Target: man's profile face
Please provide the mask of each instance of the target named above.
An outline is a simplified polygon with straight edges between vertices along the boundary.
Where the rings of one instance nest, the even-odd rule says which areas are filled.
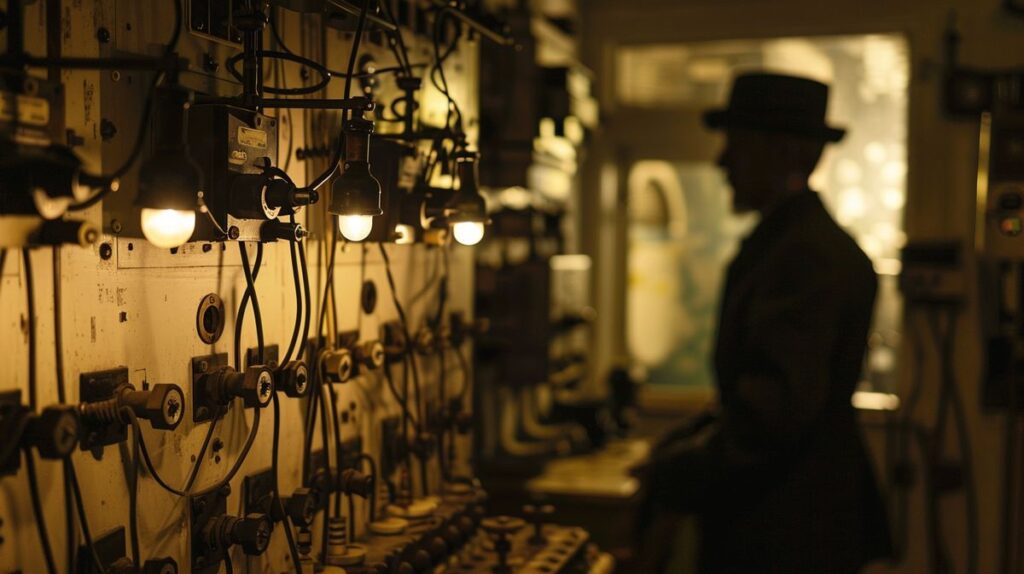
[[[732,204],[734,213],[740,214],[760,209],[765,203],[775,182],[778,165],[773,165],[776,154],[772,144],[777,144],[776,137],[769,133],[742,129],[728,129],[726,133],[725,145],[716,163],[724,170],[727,179],[733,191]]]
[[[802,190],[807,184],[807,179],[821,155],[824,142],[816,139],[781,133],[734,128],[726,130],[726,142],[717,163],[723,169],[733,191],[733,211],[738,214],[765,209],[783,193]]]

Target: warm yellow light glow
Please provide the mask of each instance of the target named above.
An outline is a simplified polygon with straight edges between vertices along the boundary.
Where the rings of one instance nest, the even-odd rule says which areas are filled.
[[[453,235],[457,242],[466,246],[472,246],[478,244],[483,238],[485,231],[485,227],[483,223],[477,222],[458,222],[453,225]]]
[[[160,248],[172,248],[181,246],[189,240],[195,228],[196,218],[195,210],[158,209],[144,208],[141,211],[141,227],[144,235],[149,242]]]
[[[899,409],[900,403],[899,397],[895,395],[886,393],[862,391],[856,391],[852,397],[851,402],[856,409],[865,410],[871,410],[894,411]]]
[[[395,244],[411,244],[415,242],[415,231],[412,226],[403,224],[396,224],[395,229]]]
[[[339,230],[346,239],[350,241],[361,241],[367,238],[372,230],[373,222],[372,216],[364,215],[342,215],[338,217]]]

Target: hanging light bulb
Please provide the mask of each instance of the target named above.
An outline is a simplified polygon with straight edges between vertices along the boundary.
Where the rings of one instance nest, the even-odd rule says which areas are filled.
[[[177,247],[187,242],[194,231],[196,222],[196,196],[202,185],[202,174],[199,167],[189,154],[187,142],[187,119],[184,114],[190,103],[190,93],[180,87],[172,86],[159,89],[157,96],[157,109],[155,131],[157,143],[150,158],[140,166],[139,179],[139,193],[134,204],[141,209],[140,223],[144,237],[154,245],[163,248]]]
[[[485,226],[488,220],[485,202],[479,191],[478,180],[478,166],[477,162],[479,154],[475,152],[461,151],[454,155],[459,179],[459,189],[449,200],[445,206],[445,214],[452,227],[452,233],[456,241],[463,245],[470,246],[478,244],[483,238],[485,233]]]
[[[338,216],[339,230],[347,240],[356,242],[365,240],[371,233],[373,225],[373,217],[384,214],[381,207],[381,186],[370,170],[369,156],[370,136],[373,131],[373,122],[360,117],[351,119],[345,126],[345,157],[342,174],[333,181],[331,202],[328,209],[329,213]]]
[[[452,230],[455,240],[459,243],[466,246],[472,246],[477,244],[483,239],[485,232],[485,223],[477,222],[464,221],[455,223]]]
[[[339,230],[347,240],[355,242],[362,241],[368,237],[373,227],[373,217],[368,215],[338,215],[338,222]]]

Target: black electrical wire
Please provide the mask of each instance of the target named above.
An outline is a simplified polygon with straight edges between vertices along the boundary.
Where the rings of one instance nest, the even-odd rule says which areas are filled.
[[[148,126],[152,113],[156,89],[165,75],[163,71],[155,73],[151,81],[140,118],[138,131],[131,151],[125,161],[109,175],[93,176],[85,174],[88,179],[104,182],[101,188],[96,194],[82,202],[68,207],[69,212],[83,210],[96,204],[114,189],[113,182],[127,174],[140,157],[148,137]],[[163,53],[165,59],[171,56],[175,51],[180,40],[183,24],[183,8],[180,0],[172,0],[175,16],[173,32],[171,38],[165,46]]]
[[[218,490],[231,481],[241,468],[251,449],[258,431],[262,409],[254,409],[253,425],[240,453],[232,467],[224,477],[209,486],[192,493],[191,487],[196,476],[195,472],[198,467],[198,463],[194,468],[194,472],[185,489],[179,490],[169,486],[166,481],[157,476],[143,438],[136,424],[137,420],[133,412],[125,412],[124,416],[132,421],[133,431],[139,443],[142,457],[149,471],[159,485],[169,492],[178,496],[202,496]]]
[[[444,315],[447,304],[448,294],[448,283],[449,269],[446,249],[442,247],[440,251],[441,260],[444,270],[439,282],[438,291],[438,309],[434,319],[434,324],[440,333],[444,319]],[[438,342],[436,349],[439,375],[438,380],[438,393],[443,412],[448,412],[447,396],[446,342],[441,338]],[[444,477],[450,476],[450,470],[446,466],[445,436],[452,432],[450,425],[446,423],[442,428],[438,436],[438,457],[441,472]]]
[[[301,280],[299,272],[297,248],[294,242],[290,242],[289,246],[290,260],[295,291],[295,318],[293,330],[289,343],[283,359],[281,361],[281,365],[285,365],[290,362],[296,347],[302,326],[303,308],[302,289]],[[294,224],[295,219],[293,215],[290,220]]]
[[[410,493],[412,489],[412,480],[413,466],[412,457],[413,453],[411,448],[405,448],[405,464]],[[402,388],[404,397],[408,398],[410,393],[409,386],[409,362],[403,357],[402,365],[403,369],[403,384]],[[403,420],[402,432],[403,436],[403,444],[407,445],[411,445],[410,436],[409,419]],[[402,404],[407,408],[407,403]],[[417,431],[417,439],[420,434]],[[415,428],[419,429],[418,424]]]
[[[332,273],[329,285],[330,294],[329,295],[331,319],[330,325],[336,330],[339,324],[338,307],[338,301],[336,291],[337,274]],[[337,242],[338,233],[332,233],[329,243],[332,253],[338,249]],[[329,346],[335,344],[335,333],[328,333]],[[344,240],[341,247],[343,253],[347,251],[348,241]]]
[[[938,504],[938,500],[933,473],[934,466],[930,459],[929,435],[924,428],[916,428],[915,433],[922,457],[925,461],[922,470],[922,479],[925,502],[925,520],[927,548],[926,554],[929,566],[927,571],[934,573],[945,573],[950,571],[949,558],[945,552],[945,546],[942,540]]]
[[[315,430],[317,407],[319,392],[317,381],[319,377],[320,365],[320,360],[318,356],[315,368],[311,372],[311,390],[306,407],[304,434],[303,457],[303,484],[308,486],[310,480],[313,474],[312,469],[312,459],[311,455],[313,438]]]
[[[0,249],[0,287],[2,287],[2,281],[3,274],[2,276],[4,266],[6,261],[7,253],[7,249]]]
[[[39,484],[33,455],[30,448],[26,446],[24,450],[26,462],[27,475],[31,501],[37,529],[40,539],[48,574],[58,574],[48,532],[45,521],[45,514],[42,507],[41,496],[39,490]]]
[[[330,477],[330,441],[328,407],[326,403],[327,397],[323,396],[324,377],[322,375],[322,370],[318,368],[320,373],[317,379],[317,393],[320,398],[321,439],[323,448],[323,469]],[[326,556],[328,547],[328,536],[327,519],[331,513],[329,507],[325,512],[325,520],[322,532],[321,548],[322,554]],[[340,473],[340,460],[335,462],[338,467]],[[336,494],[335,500],[342,495]],[[341,513],[335,513],[336,516]]]
[[[471,386],[471,376],[467,360],[464,355],[462,349],[455,349],[455,354],[460,365],[460,369],[463,374],[463,385],[458,395],[460,402],[464,403],[467,394]]]
[[[336,245],[332,245],[331,253],[328,257],[328,269],[322,297],[316,334],[319,348],[323,348],[325,344],[324,324],[326,320],[327,308],[330,292],[330,286],[333,284],[335,256],[337,250]],[[336,233],[332,225],[330,233]]]
[[[344,99],[350,98],[352,80],[365,25],[370,0],[363,0],[361,11],[358,19],[345,78]],[[344,121],[348,116],[348,112],[342,112],[342,125],[335,140],[334,152],[328,168],[314,179],[312,183],[306,185],[307,189],[317,190],[336,172],[340,164],[342,149],[341,143],[343,138]]]
[[[371,478],[374,486],[370,494],[369,501],[369,518],[370,522],[374,522],[376,519],[377,493],[378,485],[377,486],[378,473],[376,460],[368,453],[361,452],[357,455],[359,461],[365,461],[369,463],[370,467]]]
[[[214,418],[202,445],[196,461],[191,470],[185,485],[182,489],[178,489],[171,486],[157,471],[142,435],[139,435],[140,441],[140,449],[143,460],[149,473],[156,483],[162,488],[173,495],[181,497],[190,496],[191,489],[197,477],[202,461],[209,446],[218,419]],[[132,416],[126,413],[125,416],[131,420]]]
[[[435,63],[430,73],[430,78],[435,87],[447,98],[449,105],[445,128],[450,129],[451,116],[454,111],[456,119],[456,131],[461,133],[463,116],[457,103],[451,95],[444,68],[444,63],[454,51],[458,43],[461,33],[461,29],[457,29],[452,41],[446,52],[442,55],[440,40],[444,25],[444,21],[447,16],[447,10],[442,10],[436,16],[434,24],[434,32],[432,40],[435,58]],[[439,83],[435,76],[435,72],[440,79]]]
[[[379,242],[378,247],[384,261],[387,280],[390,288],[393,303],[396,309],[406,342],[411,345],[412,340],[408,325],[407,317],[403,307],[400,302],[398,297],[396,284],[392,270],[390,258],[383,244]],[[417,366],[414,359],[411,362],[412,378],[416,402],[415,406],[418,419],[422,423],[423,418],[422,407],[420,399],[420,386]],[[407,358],[413,358],[411,353],[408,353]],[[423,431],[418,426],[417,431]]]
[[[298,242],[297,247],[299,257],[299,261],[302,278],[304,301],[304,321],[302,335],[297,356],[301,360],[306,353],[308,346],[308,342],[311,319],[311,309],[312,303],[307,261],[303,242]]]
[[[233,574],[233,564],[231,559],[230,552],[226,552],[223,560],[225,568],[225,574]]]
[[[404,418],[410,422],[414,427],[418,427],[417,420],[410,411],[408,407],[408,399],[399,392],[394,382],[391,372],[391,362],[386,359],[382,369],[387,387],[396,401],[402,409]]]
[[[26,294],[26,308],[28,336],[28,385],[29,405],[32,412],[38,412],[38,399],[36,357],[36,345],[37,341],[36,326],[34,281],[30,253],[29,249],[22,249]]]
[[[193,493],[193,496],[202,496],[218,490],[231,481],[239,471],[244,463],[249,453],[258,433],[262,409],[254,408],[253,424],[248,437],[243,447],[234,464],[227,474],[220,480],[214,484]]]
[[[238,242],[240,255],[242,261],[243,273],[247,282],[246,289],[243,293],[236,318],[234,332],[234,361],[236,370],[241,371],[245,368],[241,359],[241,338],[246,310],[253,297],[254,282],[257,277],[262,264],[263,252],[263,243],[257,243],[257,251],[253,267],[250,269],[248,254],[243,241]],[[258,318],[256,322],[259,347],[262,348],[262,329],[261,322]],[[258,315],[256,305],[254,305],[254,316]]]
[[[356,320],[357,322],[356,331],[361,333],[363,314],[362,301],[363,289],[366,284],[367,247],[365,243],[360,244],[361,249],[360,260],[360,271],[359,288],[357,291],[357,303]]]
[[[273,61],[289,61],[312,69],[320,75],[320,81],[310,85],[296,88],[277,87],[263,85],[262,89],[265,93],[275,95],[308,95],[323,90],[328,85],[332,76],[331,72],[313,60],[286,51],[260,50],[256,52],[256,57],[262,59],[269,59]],[[237,63],[247,55],[243,51],[226,60],[226,69],[238,83],[243,81],[243,76],[237,69]]]
[[[257,254],[254,268],[250,268],[248,253],[244,242],[238,242],[244,275],[247,283],[246,295],[243,295],[243,300],[236,326],[236,367],[240,372],[244,367],[237,361],[240,354],[239,344],[240,340],[240,324],[244,315],[244,310],[247,299],[251,302],[253,309],[253,316],[257,337],[257,364],[264,364],[265,343],[262,316],[256,291],[255,282],[259,267],[262,263],[263,243],[257,243]]]
[[[413,422],[418,438],[422,433],[423,416],[418,374],[415,359],[411,352],[407,352],[403,358],[403,366],[406,370],[403,379],[404,391],[400,403],[407,418],[403,421],[403,430],[404,440],[408,445],[408,423]],[[390,258],[383,244],[377,244],[385,265],[386,276],[390,289],[393,303],[398,314],[404,337],[407,344],[411,344],[412,340],[410,334],[406,315],[397,295],[397,288],[391,266]],[[410,420],[408,405],[409,394],[408,389],[409,376],[408,370],[411,366],[414,391],[416,416],[415,422]],[[421,486],[425,495],[427,487],[425,467],[427,461],[422,461],[420,466],[421,474]],[[389,387],[397,398],[397,394],[390,379],[390,373],[386,373]],[[410,473],[412,472],[411,459],[407,458],[406,464]]]
[[[339,478],[343,467],[344,456],[344,452],[341,433],[341,427],[339,414],[337,406],[337,396],[332,383],[326,384],[330,401],[330,409],[332,421],[336,464],[338,468]],[[336,499],[335,515],[340,517],[341,511],[339,502],[341,497],[339,495]],[[327,446],[325,443],[325,454],[327,450]]]
[[[347,494],[349,513],[348,542],[351,543],[355,541],[356,533],[355,503],[354,499],[354,495],[350,494],[348,496]]]
[[[60,247],[55,245],[52,249],[52,273],[54,321],[54,337],[55,365],[58,401],[63,404],[67,403],[67,396],[64,372],[61,291],[61,274]],[[76,557],[76,546],[77,536],[75,527],[73,502],[74,490],[71,474],[74,470],[72,465],[68,464],[70,458],[62,465],[62,478],[64,493],[64,499],[66,548],[68,567],[68,571],[72,573],[76,571],[77,562]]]
[[[901,406],[901,413],[896,426],[896,446],[895,463],[891,479],[895,481],[900,477],[900,471],[909,465],[910,448],[913,437],[913,417],[921,398],[924,380],[925,356],[924,342],[917,336],[918,330],[910,328],[908,334],[913,354],[912,373],[908,376],[912,382],[906,397]],[[894,484],[893,491],[897,493],[893,504],[895,539],[895,557],[902,557],[906,551],[907,544],[909,512],[907,505],[909,501],[906,491],[908,485]],[[913,317],[908,315],[908,321],[912,321]]]
[[[23,249],[22,254],[25,268],[28,333],[28,382],[30,402],[30,407],[33,413],[38,412],[37,379],[36,364],[36,346],[37,342],[35,310],[34,305],[34,289],[30,253],[28,249]],[[30,448],[26,447],[25,452],[30,495],[35,516],[37,529],[49,573],[53,574],[57,572],[50,540],[43,513],[38,479],[33,456]]]
[[[277,17],[277,11],[271,10],[269,17],[269,26],[272,36],[279,47],[286,53],[293,56],[305,59],[306,58],[287,46],[282,37],[278,28]],[[382,68],[378,68],[372,72],[356,73],[350,76],[356,78],[365,78],[385,73],[400,72],[404,72],[407,68],[400,59],[399,66]],[[347,73],[329,68],[325,65],[309,60],[314,65],[324,70],[329,73],[332,79],[342,79],[350,77]]]
[[[96,550],[87,518],[79,484],[73,462],[70,457],[63,462],[67,468],[66,472],[70,478],[78,517],[82,531],[82,536],[97,573],[104,574],[105,570]]]
[[[138,491],[141,442],[141,433],[138,420],[132,410],[128,407],[121,407],[121,416],[128,416],[129,412],[133,433],[132,460],[131,467],[132,471],[129,492],[129,522],[130,542],[133,560],[136,565],[143,564],[140,548],[138,525]]]
[[[938,317],[932,320],[933,332],[939,347],[942,374],[941,381],[950,405],[961,458],[961,470],[964,482],[964,493],[967,513],[967,574],[975,574],[978,568],[979,552],[979,535],[977,493],[973,470],[973,458],[963,401],[957,386],[952,362],[955,348],[956,328],[955,324],[957,313],[955,308],[949,307],[947,311],[947,327],[944,333],[938,331]],[[936,431],[935,440],[941,442],[945,430],[941,425]]]
[[[379,0],[378,4],[381,8],[386,18],[395,26],[395,30],[390,35],[393,39],[395,43],[389,43],[399,65],[403,68],[406,75],[411,76],[412,73],[408,50],[407,50],[399,23],[392,13],[388,0]]]

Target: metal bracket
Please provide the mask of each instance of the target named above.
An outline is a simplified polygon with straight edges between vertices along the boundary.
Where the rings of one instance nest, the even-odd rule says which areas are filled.
[[[204,536],[204,526],[213,518],[227,513],[227,498],[230,493],[230,487],[225,487],[201,496],[189,498],[190,516],[191,548],[191,571],[196,574],[212,574],[218,571],[227,552],[225,548],[210,547]]]
[[[22,406],[20,389],[6,391],[0,392],[0,436],[6,437],[4,442],[12,441],[19,442],[21,437],[14,433],[23,416],[27,416],[27,407]],[[5,459],[0,459],[0,477],[16,473],[20,466],[20,449],[14,448],[10,455]]]
[[[223,414],[227,412],[228,406],[218,406],[210,397],[205,385],[200,384],[202,377],[211,370],[228,365],[228,358],[226,353],[195,357],[191,359],[192,405],[193,422],[198,423],[212,420],[218,413]]]
[[[115,369],[81,374],[79,378],[79,395],[82,403],[93,403],[102,401],[112,398],[117,388],[129,383],[129,371],[125,366]],[[127,439],[127,426],[118,420],[107,423],[83,424],[80,446],[82,450],[87,451],[122,442]]]
[[[100,563],[106,570],[113,571],[115,563],[122,560],[128,559],[127,554],[126,529],[122,527],[118,527],[94,540],[94,548]],[[78,548],[78,557],[79,571],[83,574],[105,574],[96,570],[96,566],[93,560],[88,546],[83,545]]]
[[[259,363],[259,357],[258,348],[253,347],[246,350],[245,359],[246,366],[250,366],[262,364],[272,369],[276,369],[279,365],[279,345],[264,345],[264,363]]]
[[[259,513],[269,515],[274,522],[279,519],[273,508],[273,470],[269,469],[262,472],[245,477],[243,481],[243,513],[247,515],[253,513]]]

